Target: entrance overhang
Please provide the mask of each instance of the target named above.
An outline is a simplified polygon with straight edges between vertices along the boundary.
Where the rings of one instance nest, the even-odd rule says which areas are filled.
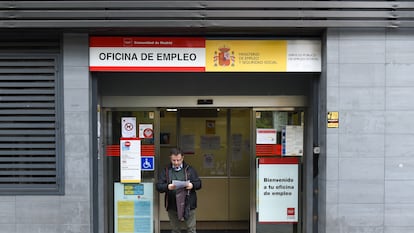
[[[288,96],[102,96],[101,106],[110,108],[114,107],[118,108],[123,107],[178,107],[222,107],[298,107],[303,107],[307,106],[306,96],[290,95]],[[201,100],[208,100],[208,104],[199,104]]]

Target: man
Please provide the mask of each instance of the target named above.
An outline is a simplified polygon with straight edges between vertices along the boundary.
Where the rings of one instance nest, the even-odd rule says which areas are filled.
[[[196,190],[201,189],[202,183],[195,169],[184,161],[184,157],[181,150],[176,148],[170,150],[170,165],[159,172],[158,182],[156,188],[161,193],[165,193],[165,207],[167,211],[172,229],[172,233],[181,233],[180,224],[184,220],[188,233],[196,233],[196,223],[195,210],[197,206],[197,201]]]

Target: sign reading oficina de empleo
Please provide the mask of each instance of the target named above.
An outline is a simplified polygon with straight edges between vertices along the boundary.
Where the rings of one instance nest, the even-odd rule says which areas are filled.
[[[89,65],[90,71],[155,72],[321,72],[321,42],[317,40],[279,40],[259,39],[221,40],[207,39],[200,37],[90,37],[90,58]]]

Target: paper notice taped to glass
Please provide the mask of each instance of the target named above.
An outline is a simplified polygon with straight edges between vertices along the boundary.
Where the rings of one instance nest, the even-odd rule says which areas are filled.
[[[190,181],[189,180],[185,181],[176,180],[172,180],[172,185],[173,183],[176,187],[176,189],[185,188]]]

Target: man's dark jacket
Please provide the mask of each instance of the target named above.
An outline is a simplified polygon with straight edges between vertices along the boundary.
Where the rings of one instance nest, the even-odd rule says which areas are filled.
[[[202,183],[195,169],[187,163],[183,162],[184,176],[185,174],[186,180],[190,181],[193,185],[193,187],[190,191],[189,201],[190,209],[195,209],[197,206],[197,199],[196,190],[201,189]],[[168,211],[168,203],[171,198],[175,198],[168,189],[168,184],[172,183],[172,175],[173,169],[171,163],[169,166],[163,169],[159,173],[158,180],[156,188],[160,193],[165,193],[165,207]]]

